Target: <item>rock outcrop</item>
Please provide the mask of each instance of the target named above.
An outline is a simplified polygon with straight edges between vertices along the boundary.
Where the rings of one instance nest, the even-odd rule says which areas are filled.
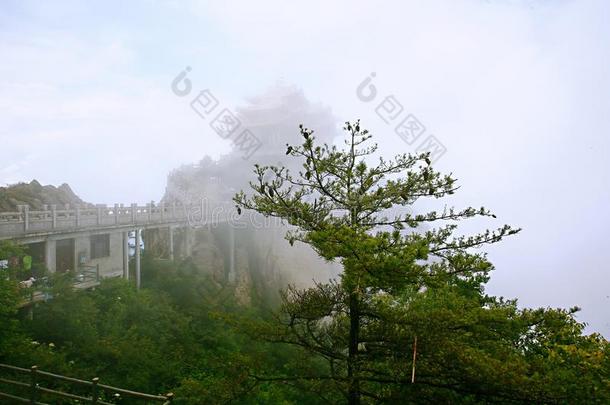
[[[291,86],[277,85],[261,96],[250,99],[249,104],[236,110],[241,122],[261,140],[263,147],[246,161],[237,149],[215,161],[206,156],[199,164],[182,166],[169,174],[163,202],[170,203],[175,201],[193,204],[204,198],[208,204],[229,203],[238,190],[249,190],[248,182],[254,179],[253,164],[286,166],[292,171],[298,171],[301,163],[287,158],[285,154],[287,143],[294,144],[302,142],[298,126],[302,124],[316,130],[316,136],[320,142],[331,143],[336,134],[336,122],[329,108],[309,102],[300,90]],[[300,286],[312,285],[313,280],[325,281],[339,275],[339,266],[326,263],[313,252],[309,246],[301,245],[290,246],[284,238],[287,228],[278,221],[271,221],[251,215],[244,226],[233,226],[233,231],[228,228],[232,225],[203,226],[189,231],[195,236],[177,236],[188,242],[194,264],[218,283],[232,286],[234,295],[239,303],[246,305],[254,299],[273,294],[290,283]],[[230,238],[234,238],[234,260],[230,256]]]
[[[57,187],[50,185],[42,186],[37,180],[33,180],[29,183],[19,183],[5,187],[0,187],[0,211],[16,211],[19,205],[29,205],[30,209],[35,210],[41,210],[46,203],[48,205],[53,204],[61,205],[70,204],[86,204],[72,190],[69,185],[65,183]]]

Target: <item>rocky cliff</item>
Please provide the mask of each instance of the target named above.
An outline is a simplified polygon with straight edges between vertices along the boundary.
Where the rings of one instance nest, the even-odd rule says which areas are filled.
[[[246,161],[237,149],[217,160],[205,157],[199,164],[182,166],[169,174],[163,202],[169,203],[173,201],[197,203],[203,199],[212,204],[225,202],[229,203],[238,190],[249,190],[248,182],[254,179],[252,172],[254,163],[281,165],[297,171],[301,163],[288,160],[285,155],[286,143],[294,144],[302,141],[298,129],[299,124],[315,129],[318,140],[331,143],[336,134],[336,121],[328,108],[308,101],[301,90],[291,86],[277,85],[261,95],[250,99],[248,105],[236,109],[241,122],[257,136],[264,146]],[[325,263],[308,246],[295,244],[292,248],[284,238],[287,228],[278,221],[273,221],[248,213],[246,223],[232,226],[223,224],[196,227],[189,232],[191,236],[179,235],[178,239],[188,241],[192,260],[201,271],[210,274],[215,281],[223,285],[230,285],[239,302],[245,305],[264,294],[274,294],[289,283],[301,286],[311,285],[314,280],[325,281],[339,275],[339,266]],[[232,267],[230,251],[231,237],[235,241],[234,260]],[[159,247],[168,246],[161,232]]]
[[[69,185],[64,183],[58,187],[51,185],[42,186],[38,181],[33,180],[29,183],[20,183],[4,187],[0,187],[0,211],[16,211],[19,205],[29,205],[32,210],[41,210],[45,204],[55,204],[59,205],[70,204],[85,204],[72,190]]]

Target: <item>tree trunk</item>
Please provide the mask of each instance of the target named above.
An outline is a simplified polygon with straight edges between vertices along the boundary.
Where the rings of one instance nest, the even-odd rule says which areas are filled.
[[[359,322],[360,318],[359,309],[359,298],[357,292],[351,292],[349,298],[349,306],[350,326],[349,341],[348,364],[348,403],[351,405],[360,405],[360,390],[357,359],[358,354],[359,332]]]

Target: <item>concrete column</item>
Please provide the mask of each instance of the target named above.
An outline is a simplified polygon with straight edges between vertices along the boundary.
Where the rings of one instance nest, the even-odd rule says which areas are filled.
[[[235,240],[234,227],[229,223],[229,273],[228,278],[229,282],[234,282],[236,278],[235,269]]]
[[[24,204],[23,209],[24,226],[24,230],[26,233],[29,229],[29,206]]]
[[[75,273],[76,274],[80,270],[80,266],[78,250],[78,238],[72,238],[73,242],[73,269],[72,269]]]
[[[56,272],[56,240],[45,240],[45,265],[49,272]]]
[[[122,233],[123,239],[123,277],[125,280],[129,280],[129,245],[128,247],[129,234],[128,232],[124,232]]]
[[[167,229],[169,229],[169,259],[173,261],[174,259],[174,230],[172,226],[171,226]]]
[[[136,232],[135,245],[135,266],[136,288],[140,290],[141,282],[141,270],[140,266],[141,250],[140,246],[141,242],[141,230],[137,228]]]
[[[192,254],[192,230],[190,226],[186,226],[184,229],[184,253],[186,258],[190,257]]]

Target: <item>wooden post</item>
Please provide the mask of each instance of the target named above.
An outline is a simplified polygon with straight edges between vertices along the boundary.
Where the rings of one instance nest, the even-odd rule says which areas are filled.
[[[37,402],[38,393],[37,378],[37,366],[35,365],[30,368],[31,372],[30,393],[30,403],[32,404],[36,404]]]
[[[99,379],[100,378],[96,377],[92,379],[92,396],[91,403],[93,404],[97,404],[98,402],[98,387]]]
[[[416,334],[414,338],[413,353],[412,374],[412,378],[411,383],[414,383],[415,379],[415,368],[417,349],[417,337]]]

